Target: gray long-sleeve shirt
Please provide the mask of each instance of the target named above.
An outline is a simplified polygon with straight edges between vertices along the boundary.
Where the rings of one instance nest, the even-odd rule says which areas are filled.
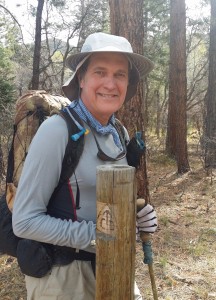
[[[68,142],[68,130],[65,122],[60,116],[56,115],[51,117],[42,124],[38,130],[32,142],[27,156],[24,165],[16,195],[13,210],[13,229],[15,234],[20,237],[58,245],[71,247],[91,251],[90,242],[96,238],[96,171],[96,167],[102,164],[111,163],[102,161],[97,158],[97,147],[93,136],[91,132],[85,136],[84,150],[75,172],[80,190],[80,203],[81,209],[77,210],[77,216],[78,220],[74,222],[70,220],[64,220],[52,217],[46,214],[48,202],[59,180],[65,149]],[[97,139],[104,152],[111,157],[115,157],[120,153],[120,149],[115,145],[111,134],[103,136],[96,134]],[[76,196],[76,183],[74,175],[69,179],[74,197]],[[115,162],[115,164],[127,164],[126,158]]]

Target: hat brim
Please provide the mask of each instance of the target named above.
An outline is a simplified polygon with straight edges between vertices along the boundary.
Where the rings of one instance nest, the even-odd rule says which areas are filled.
[[[94,53],[113,52],[114,53],[121,53],[127,56],[132,64],[135,66],[139,74],[140,78],[141,79],[147,75],[154,67],[154,65],[152,61],[144,56],[141,55],[136,53],[118,51],[114,48],[111,52],[111,47],[106,47],[103,51],[83,52],[75,54],[72,55],[67,58],[66,62],[66,66],[73,71],[76,71],[77,67],[79,64],[85,57],[90,55]]]
[[[135,94],[137,90],[137,85],[139,81],[143,78],[153,69],[154,65],[151,60],[141,55],[135,53],[115,51],[117,50],[113,51],[112,52],[110,48],[103,51],[84,52],[80,53],[74,54],[68,57],[66,61],[66,66],[74,72],[67,82],[63,85],[62,89],[66,97],[72,101],[78,99],[79,95],[79,84],[77,76],[77,71],[80,67],[87,57],[94,53],[102,53],[106,52],[121,53],[124,55],[126,55],[132,66],[130,73],[130,78],[125,99],[126,102],[131,99]]]

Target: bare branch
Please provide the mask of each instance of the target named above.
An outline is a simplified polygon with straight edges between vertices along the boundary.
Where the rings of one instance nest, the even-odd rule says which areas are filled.
[[[26,48],[26,46],[24,40],[21,26],[18,21],[15,17],[10,11],[11,10],[9,10],[4,6],[1,4],[0,3],[0,8],[2,8],[8,13],[9,13],[12,18],[18,26],[20,30],[22,41]]]

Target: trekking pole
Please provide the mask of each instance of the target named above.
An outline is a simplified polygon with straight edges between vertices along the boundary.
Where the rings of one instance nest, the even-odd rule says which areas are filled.
[[[158,300],[157,290],[155,280],[153,266],[153,255],[151,245],[151,237],[149,233],[141,232],[140,233],[140,237],[142,241],[142,245],[144,254],[144,263],[148,265],[149,272],[151,283],[153,295],[153,299],[156,300]],[[137,212],[139,212],[145,205],[145,200],[143,199],[137,199]]]

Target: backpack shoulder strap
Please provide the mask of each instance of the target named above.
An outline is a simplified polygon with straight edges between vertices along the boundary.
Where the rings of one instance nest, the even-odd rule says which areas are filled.
[[[136,132],[135,136],[130,139],[130,141],[127,141],[124,128],[121,122],[117,119],[115,119],[116,123],[115,124],[118,129],[119,133],[121,134],[123,139],[126,144],[126,147],[127,151],[126,156],[128,164],[129,165],[136,168],[136,169],[140,166],[141,162],[141,160],[145,152],[145,145],[142,139],[141,133],[140,132]]]
[[[62,164],[62,168],[60,178],[58,184],[53,193],[50,200],[49,205],[52,205],[52,201],[56,196],[64,184],[71,177],[75,170],[78,164],[80,158],[82,154],[84,147],[84,135],[79,136],[78,140],[73,140],[71,137],[76,134],[79,133],[80,130],[73,120],[70,116],[71,113],[73,117],[79,124],[83,124],[79,117],[76,113],[72,108],[67,107],[68,110],[69,109],[70,115],[68,112],[67,110],[63,109],[59,111],[55,111],[55,114],[56,113],[62,117],[65,121],[67,125],[68,131],[68,142],[66,147],[64,156]],[[79,207],[79,201],[80,195],[78,183],[77,183],[76,206],[77,210]]]
[[[116,117],[115,120],[115,125],[117,128],[119,134],[121,134],[122,139],[126,144],[126,139],[125,130],[123,125],[120,120],[119,121]]]
[[[67,111],[63,109],[59,113],[59,114],[65,121],[67,125],[68,131],[68,143],[66,147],[65,153],[62,164],[62,169],[60,177],[60,183],[64,182],[70,178],[74,172],[78,164],[80,158],[82,154],[84,146],[84,135],[82,135],[75,141],[70,137],[75,134],[76,134],[80,131],[79,129]],[[73,109],[68,107],[69,110],[75,119],[79,124],[83,124],[83,123],[77,114]]]

